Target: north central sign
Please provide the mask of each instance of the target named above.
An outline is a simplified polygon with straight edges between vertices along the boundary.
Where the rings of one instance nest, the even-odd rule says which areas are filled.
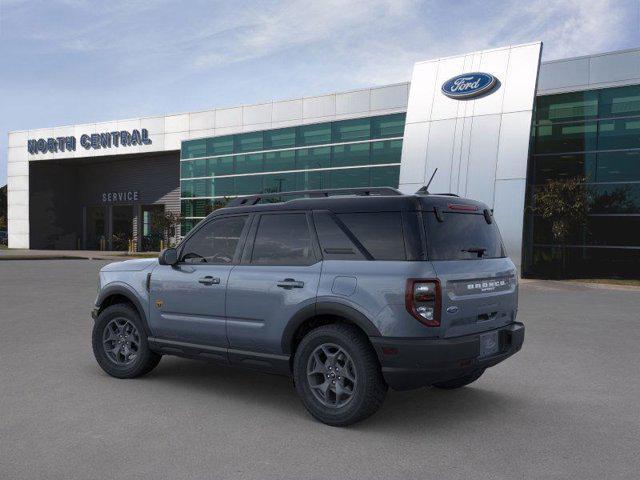
[[[446,81],[441,87],[442,93],[448,97],[456,99],[466,99],[476,97],[489,92],[494,88],[497,83],[497,79],[491,74],[479,72],[474,72],[456,76]]]
[[[118,131],[88,134],[82,134],[79,140],[80,146],[86,150],[92,150],[133,146],[140,145],[148,145],[152,143],[147,129],[139,130],[135,129],[130,131]],[[61,136],[63,137],[33,139],[29,139],[27,143],[28,152],[32,155],[43,153],[52,153],[70,151],[76,151],[77,141],[76,136]]]

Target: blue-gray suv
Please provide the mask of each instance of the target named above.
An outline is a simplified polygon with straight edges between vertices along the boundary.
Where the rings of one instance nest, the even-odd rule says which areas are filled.
[[[108,374],[120,378],[133,378],[150,372],[165,354],[207,360],[291,376],[304,405],[314,417],[329,425],[346,426],[372,415],[381,405],[389,387],[399,390],[430,386],[453,390],[477,380],[485,370],[519,351],[524,339],[524,324],[516,322],[518,286],[516,268],[507,256],[490,208],[481,203],[453,195],[403,194],[391,187],[296,192],[238,198],[212,213],[189,232],[177,248],[165,249],[158,259],[133,260],[107,265],[99,273],[99,289],[94,309],[93,348],[98,363]]]

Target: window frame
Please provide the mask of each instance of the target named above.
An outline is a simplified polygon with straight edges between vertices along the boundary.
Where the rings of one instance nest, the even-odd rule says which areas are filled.
[[[211,218],[200,221],[187,235],[180,243],[177,249],[177,255],[178,261],[176,265],[198,266],[205,265],[210,266],[239,265],[241,256],[247,238],[247,234],[252,224],[254,214],[244,213],[217,215]],[[190,240],[204,228],[215,222],[227,219],[234,217],[247,217],[243,228],[231,262],[229,263],[191,263],[182,260],[184,250]]]
[[[246,239],[239,262],[240,265],[245,265],[255,267],[268,267],[272,266],[287,267],[307,267],[315,264],[322,260],[322,257],[315,228],[312,222],[311,211],[289,210],[276,211],[264,212],[254,214],[249,231],[247,232]],[[304,215],[311,243],[311,257],[309,263],[294,265],[289,265],[281,263],[263,263],[257,264],[251,262],[258,229],[262,217],[270,215],[285,215],[292,214]]]

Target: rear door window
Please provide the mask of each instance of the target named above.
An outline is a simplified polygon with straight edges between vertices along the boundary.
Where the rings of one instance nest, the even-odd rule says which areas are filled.
[[[441,213],[443,221],[439,222],[434,213],[425,213],[426,235],[430,260],[466,260],[494,258],[501,258],[506,256],[499,231],[494,220],[491,224],[486,222],[484,215],[480,214],[445,212]]]
[[[314,220],[316,229],[322,252],[323,258],[327,260],[364,260],[365,258],[358,247],[335,221],[333,216],[326,212],[314,212]]]
[[[310,265],[316,262],[313,252],[311,238],[306,213],[295,214],[265,214],[260,217],[253,248],[251,259],[251,264],[266,265]]]
[[[397,260],[402,261],[407,260],[403,233],[402,218],[401,212],[379,212],[377,213],[360,213],[338,214],[339,219],[353,234],[375,260]]]

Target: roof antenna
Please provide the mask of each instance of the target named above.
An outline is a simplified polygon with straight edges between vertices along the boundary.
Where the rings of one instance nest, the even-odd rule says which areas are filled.
[[[438,168],[436,167],[426,186],[421,187],[415,194],[428,195],[429,193],[428,189],[434,178],[437,172]]]

